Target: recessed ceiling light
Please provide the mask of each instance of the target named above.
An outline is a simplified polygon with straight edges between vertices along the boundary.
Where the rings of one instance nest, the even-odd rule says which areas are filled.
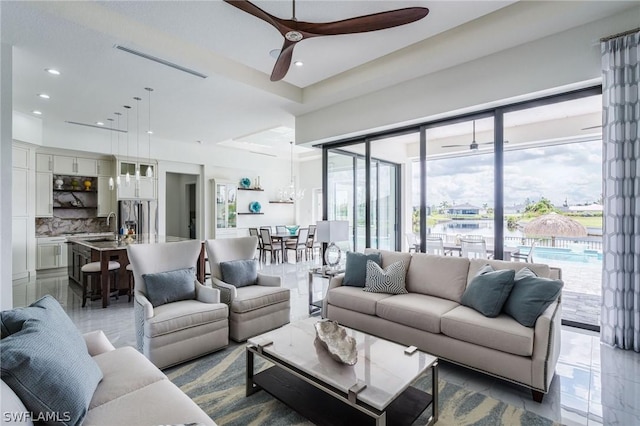
[[[152,130],[148,130],[147,133],[147,134],[152,135],[153,133],[153,131]]]
[[[42,93],[38,94],[39,97],[43,99],[50,99],[50,96],[49,95],[44,93]]]
[[[200,140],[196,140],[196,141],[198,144],[202,144],[202,141]]]
[[[100,121],[97,121],[95,124],[99,126],[104,126],[104,123]]]
[[[294,65],[300,67],[304,65],[302,61],[296,61],[295,60]]]
[[[38,110],[33,110],[32,113],[36,115],[42,115],[42,112]]]
[[[45,71],[53,75],[58,75],[62,74],[58,70],[50,68],[46,68]]]
[[[282,49],[272,49],[269,53],[269,55],[275,59],[277,59],[279,57],[281,50]]]

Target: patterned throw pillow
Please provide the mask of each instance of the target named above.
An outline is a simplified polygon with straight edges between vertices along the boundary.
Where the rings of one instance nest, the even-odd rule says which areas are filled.
[[[394,294],[404,294],[408,293],[405,287],[405,281],[406,269],[404,261],[395,262],[384,269],[373,261],[367,261],[366,278],[365,286],[363,290],[368,292]]]

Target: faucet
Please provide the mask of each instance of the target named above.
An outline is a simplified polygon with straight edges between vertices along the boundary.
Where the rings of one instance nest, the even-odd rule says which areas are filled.
[[[117,217],[115,213],[115,212],[112,211],[107,215],[106,222],[108,228],[110,225],[110,219],[113,214],[114,220],[114,222]],[[117,235],[117,228],[114,232],[114,235]],[[116,222],[116,227],[117,227],[117,223]]]

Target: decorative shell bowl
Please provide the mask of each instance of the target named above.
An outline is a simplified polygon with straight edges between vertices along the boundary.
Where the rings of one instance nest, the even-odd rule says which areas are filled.
[[[334,360],[347,365],[355,365],[357,362],[357,353],[356,342],[354,338],[346,335],[346,330],[338,325],[336,321],[320,321],[315,324],[316,335],[321,344],[329,353]]]

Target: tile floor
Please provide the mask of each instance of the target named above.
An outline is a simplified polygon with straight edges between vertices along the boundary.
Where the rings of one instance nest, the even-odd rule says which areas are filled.
[[[531,399],[530,391],[513,384],[445,362],[441,363],[440,374],[442,379],[536,413],[549,419],[569,425],[640,425],[640,354],[616,349],[600,344],[598,334],[567,327],[562,329],[562,350],[550,391],[541,404],[536,403]],[[102,309],[100,301],[95,301],[82,308],[79,287],[74,284],[70,285],[66,276],[61,273],[40,276],[35,282],[14,286],[14,306],[25,306],[47,293],[51,294],[60,302],[81,332],[102,329],[116,346],[135,345],[132,303],[128,303],[126,296],[112,302],[108,309]],[[262,272],[281,276],[285,285],[291,289],[291,315],[293,320],[308,317],[308,271],[314,262],[262,265]],[[314,297],[320,298],[328,283],[326,279],[314,278]]]

